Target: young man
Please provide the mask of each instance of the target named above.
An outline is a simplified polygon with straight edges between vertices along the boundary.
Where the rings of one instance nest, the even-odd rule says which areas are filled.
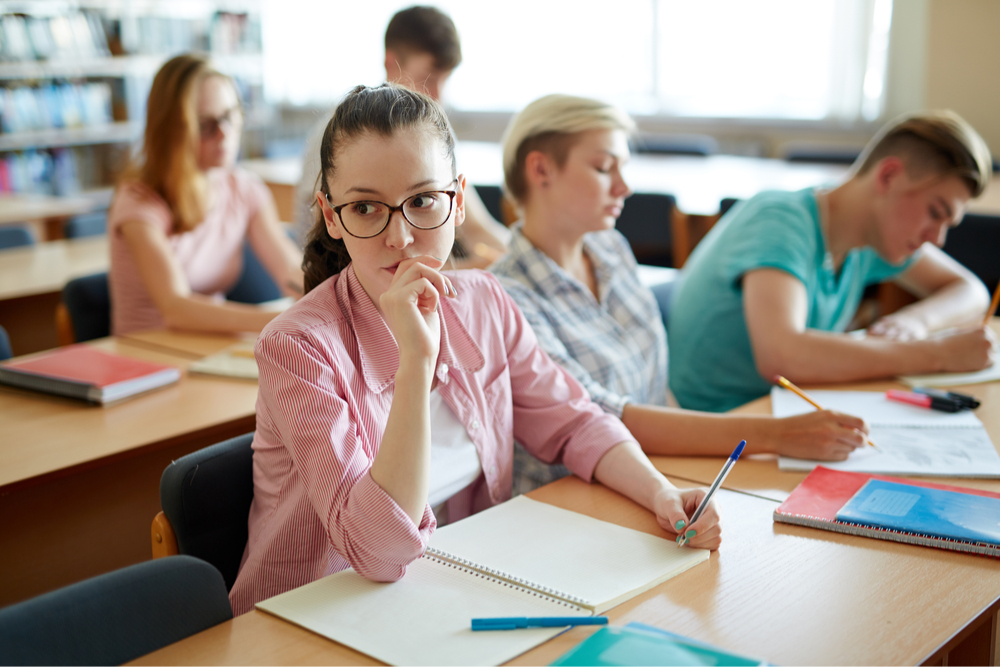
[[[440,103],[447,80],[462,60],[460,40],[455,26],[450,17],[434,7],[414,6],[400,11],[391,18],[385,33],[385,68],[388,81],[425,94]],[[484,268],[505,251],[510,237],[509,230],[492,217],[476,193],[475,188],[469,187],[466,193],[466,222],[459,230],[457,245],[463,258],[454,260],[457,268]],[[305,152],[302,177],[297,187],[297,228],[302,242],[315,221],[317,212],[313,209],[319,165],[319,146],[326,123],[326,118],[310,133]]]
[[[940,250],[948,229],[962,221],[968,200],[981,194],[991,178],[991,157],[985,143],[970,125],[951,112],[911,115],[891,122],[869,143],[846,182],[829,191],[809,189],[798,192],[764,192],[736,207],[706,236],[688,261],[669,318],[670,386],[683,408],[714,411],[728,410],[768,392],[774,375],[782,375],[797,383],[845,382],[905,374],[979,370],[993,363],[995,338],[980,322],[990,300],[985,287],[975,276]],[[867,285],[887,280],[895,282],[922,299],[875,322],[863,338],[843,334]]]

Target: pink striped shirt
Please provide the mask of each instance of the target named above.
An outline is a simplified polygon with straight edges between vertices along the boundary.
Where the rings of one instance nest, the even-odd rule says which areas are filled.
[[[212,205],[203,222],[190,231],[178,234],[173,233],[173,216],[166,201],[150,188],[138,182],[123,183],[116,192],[108,216],[108,224],[111,260],[109,278],[112,306],[112,333],[119,335],[138,330],[164,327],[163,319],[141,278],[133,257],[119,229],[123,223],[137,221],[151,225],[163,231],[192,291],[199,294],[214,295],[219,299],[236,284],[243,267],[243,246],[248,234],[249,222],[271,196],[267,187],[256,175],[238,168],[211,172],[209,185],[212,192]]]
[[[404,575],[408,564],[421,556],[437,523],[428,505],[418,527],[369,474],[387,420],[399,358],[395,339],[350,267],[320,285],[266,327],[255,345],[260,378],[254,451],[254,498],[249,517],[249,541],[230,598],[236,615],[251,610],[256,602],[349,567],[376,581],[395,581]],[[482,463],[483,475],[447,503],[452,521],[511,498],[514,438],[543,461],[562,463],[588,482],[600,458],[617,443],[634,439],[620,421],[593,404],[584,388],[543,352],[517,307],[492,275],[477,271],[448,273],[460,296],[441,300],[441,346],[436,374],[440,395],[469,433]]]

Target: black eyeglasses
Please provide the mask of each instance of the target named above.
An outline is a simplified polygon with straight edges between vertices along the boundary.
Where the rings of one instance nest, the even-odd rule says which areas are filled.
[[[224,124],[228,127],[231,128],[242,121],[242,110],[240,106],[236,106],[226,111],[218,117],[203,117],[198,119],[200,136],[205,139],[213,137],[218,133]]]
[[[355,201],[335,206],[330,202],[332,209],[338,216],[345,231],[357,238],[372,238],[382,233],[388,225],[392,215],[397,211],[401,212],[404,219],[413,227],[423,230],[432,230],[445,224],[452,212],[457,191],[453,190],[439,190],[418,193],[407,198],[398,206],[392,206],[382,202],[370,200]],[[456,179],[450,183],[457,183]],[[330,197],[326,195],[328,203]]]

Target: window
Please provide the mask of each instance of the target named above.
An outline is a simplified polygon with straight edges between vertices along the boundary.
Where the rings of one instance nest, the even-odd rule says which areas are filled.
[[[462,111],[515,111],[543,94],[558,92],[596,97],[613,102],[636,114],[724,118],[759,118],[851,121],[874,120],[882,114],[892,0],[699,0],[621,0],[571,3],[552,0],[506,0],[502,3],[443,0],[436,4],[452,16],[461,33],[464,59],[447,86],[448,105]],[[363,3],[291,3],[268,0],[264,15],[265,93],[271,101],[331,104],[356,83],[374,84],[384,79],[382,39],[386,23],[402,3],[373,0]]]

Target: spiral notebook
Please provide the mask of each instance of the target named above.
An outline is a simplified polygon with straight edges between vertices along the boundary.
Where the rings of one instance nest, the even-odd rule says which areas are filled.
[[[688,548],[678,549],[670,536],[659,537],[608,523],[521,496],[436,531],[424,556],[409,565],[406,574],[397,582],[387,584],[371,582],[349,569],[256,604],[258,608],[390,664],[498,665],[563,632],[566,628],[533,628],[515,631],[472,632],[470,626],[473,617],[594,615],[609,609],[708,559],[708,551]]]
[[[872,480],[891,483],[890,491],[912,490],[912,495],[946,493],[954,500],[962,501],[966,518],[996,517],[1000,494],[988,491],[916,480],[834,470],[818,465],[773,513],[774,521],[867,537],[996,557],[1000,557],[1000,546],[962,532],[958,526],[948,527],[948,523],[963,524],[961,512],[950,520],[937,519],[932,526],[900,521],[912,506],[905,507],[913,498],[885,497],[869,500],[869,492],[878,490],[880,485],[868,486]],[[874,516],[873,509],[879,510],[883,516]],[[941,503],[932,499],[932,505]]]

